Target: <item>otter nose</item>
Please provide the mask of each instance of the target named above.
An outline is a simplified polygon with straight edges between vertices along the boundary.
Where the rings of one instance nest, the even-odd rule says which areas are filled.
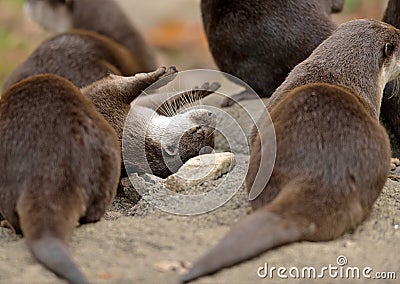
[[[216,116],[216,114],[210,111],[208,111],[207,114],[209,118],[215,118]]]

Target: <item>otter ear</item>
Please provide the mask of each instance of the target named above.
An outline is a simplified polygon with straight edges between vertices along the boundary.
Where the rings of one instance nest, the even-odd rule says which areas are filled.
[[[395,48],[395,47],[393,43],[386,43],[384,49],[385,56],[388,57],[392,56],[394,52]]]
[[[171,142],[167,142],[163,144],[162,145],[162,146],[164,150],[168,155],[173,156],[177,155],[179,152],[178,143]]]

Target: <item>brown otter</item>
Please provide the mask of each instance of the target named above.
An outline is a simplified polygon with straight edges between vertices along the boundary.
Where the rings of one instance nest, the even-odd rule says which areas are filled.
[[[336,27],[329,14],[340,12],[344,4],[344,0],[305,0],[286,1],[274,0],[270,1],[256,0],[202,0],[201,5],[203,22],[209,45],[210,50],[217,65],[221,71],[226,72],[243,80],[247,83],[262,97],[270,97],[275,90],[285,79],[290,70],[309,56],[314,49],[334,31]],[[240,100],[248,97],[250,93],[246,90],[234,96],[234,100]],[[230,105],[232,101],[224,100],[223,106]]]
[[[158,113],[163,106],[158,107],[156,111],[150,107],[143,106],[143,101],[133,108],[131,114],[128,118],[124,132],[124,153],[128,152],[133,157],[124,160],[125,164],[129,172],[150,172],[162,178],[166,178],[173,173],[177,172],[182,165],[191,158],[202,154],[211,153],[214,143],[214,134],[216,123],[216,115],[212,112],[206,109],[199,107],[188,108],[176,113],[172,116],[167,116]],[[193,97],[202,98],[212,93],[220,86],[217,84],[212,84],[211,86],[207,84],[202,86]],[[175,96],[174,100],[186,96],[184,92]],[[143,133],[144,139],[135,139],[138,133]],[[141,152],[142,154],[141,159],[136,159]],[[188,95],[193,96],[193,91]]]
[[[139,67],[138,72],[148,72],[156,69],[155,57],[143,38],[129,20],[117,3],[113,0],[27,0],[25,7],[28,14],[45,29],[59,33],[67,31],[71,29],[81,29],[94,31],[110,38],[129,49],[138,59]]]
[[[73,262],[67,250],[67,244],[73,229],[79,223],[96,222],[101,218],[116,193],[120,169],[120,151],[115,131],[95,109],[91,102],[70,82],[63,78],[55,75],[39,75],[28,78],[14,85],[3,94],[0,100],[0,172],[0,211],[5,218],[8,226],[18,233],[22,232],[30,249],[37,260],[60,277],[65,279],[70,283],[87,283],[86,279]]]
[[[276,90],[268,107],[275,129],[277,145],[276,163],[269,181],[263,175],[261,151],[268,152],[269,143],[262,143],[272,125],[263,120],[258,134],[254,135],[251,151],[250,164],[246,179],[246,185],[250,194],[251,204],[255,212],[236,225],[214,248],[196,263],[182,281],[186,282],[244,261],[274,247],[288,243],[303,240],[313,241],[332,240],[361,223],[368,215],[374,202],[385,184],[390,164],[390,146],[387,134],[378,121],[383,89],[386,83],[400,75],[400,31],[387,24],[372,20],[355,20],[342,25],[303,62],[295,67],[283,84]]]
[[[398,140],[400,137],[400,116],[399,85],[399,81],[395,80],[397,81],[388,83],[385,89],[382,103],[381,112],[381,116],[383,117],[384,121],[388,123],[390,127]],[[392,25],[397,28],[400,28],[400,16],[399,12],[400,8],[400,0],[389,0],[383,19],[383,21],[387,23]]]
[[[121,142],[123,133],[126,137],[125,154],[137,155],[140,151],[138,149],[146,150],[146,158],[135,156],[130,159],[133,163],[128,165],[125,158],[125,167],[129,167],[128,172],[147,172],[164,178],[176,171],[185,162],[195,156],[199,155],[200,150],[207,146],[214,147],[214,139],[215,115],[211,112],[201,108],[190,109],[182,112],[169,113],[168,108],[175,105],[184,107],[187,102],[201,99],[219,89],[219,84],[207,84],[188,92],[183,92],[169,98],[157,93],[138,98],[131,111],[131,102],[136,98],[148,87],[158,80],[163,78],[157,87],[167,84],[175,76],[168,76],[177,72],[174,67],[167,68],[162,67],[152,73],[140,74],[130,77],[111,75],[83,89],[83,94],[89,96],[99,111],[114,127]],[[145,167],[142,163],[147,157],[149,168]],[[124,124],[129,112],[132,114],[128,118],[129,123]]]
[[[3,85],[3,90],[8,89],[11,85],[28,77],[34,75],[50,73],[64,77],[79,87],[84,87],[106,76],[111,73],[122,75],[133,75],[140,71],[139,64],[136,57],[131,54],[125,47],[106,37],[90,31],[79,30],[75,30],[57,35],[43,42],[20,66],[16,68]]]

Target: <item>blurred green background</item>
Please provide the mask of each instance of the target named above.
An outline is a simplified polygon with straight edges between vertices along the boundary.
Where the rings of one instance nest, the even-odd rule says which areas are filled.
[[[144,35],[147,40],[156,50],[160,64],[175,64],[180,70],[192,68],[216,68],[207,49],[207,44],[202,29],[200,10],[199,6],[200,0],[154,0],[150,1],[134,0],[117,0],[136,26]],[[10,72],[28,56],[41,41],[50,36],[47,32],[43,31],[24,14],[23,9],[24,0],[0,0],[0,87]],[[334,16],[335,22],[340,23],[356,18],[370,18],[381,19],[387,3],[387,0],[346,0],[345,12]]]

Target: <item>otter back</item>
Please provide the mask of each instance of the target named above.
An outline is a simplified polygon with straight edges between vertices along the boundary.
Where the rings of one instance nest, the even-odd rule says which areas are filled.
[[[128,49],[133,55],[137,56],[140,68],[137,72],[148,72],[153,70],[157,67],[155,62],[154,55],[141,35],[132,24],[117,3],[113,0],[71,0],[65,1],[43,0],[30,0],[26,2],[26,10],[31,17],[42,26],[47,29],[58,33],[67,31],[73,28],[93,31],[108,37],[114,40]]]
[[[237,1],[215,0],[201,0],[203,22],[210,50],[217,65],[221,71],[234,75],[249,84],[260,96],[269,97],[274,91],[285,79],[290,70],[300,62],[308,57],[314,49],[334,31],[336,27],[329,16],[333,12],[339,12],[343,7],[344,0],[299,0],[291,1],[271,0],[267,1],[261,0],[245,0]]]
[[[72,83],[58,76],[52,75],[38,75],[13,85],[0,99],[0,184],[0,210],[10,226],[17,232],[22,232],[34,256],[45,266],[59,276],[66,279],[71,283],[87,283],[70,258],[67,249],[67,244],[73,229],[77,223],[96,222],[102,217],[115,194],[120,172],[120,152],[115,132],[89,101]]]
[[[133,75],[139,71],[137,59],[122,46],[110,39],[90,31],[76,30],[57,35],[45,41],[29,56],[27,60],[18,67],[13,72],[6,81],[2,89],[5,90],[13,84],[29,77],[29,76],[49,73],[61,76],[69,80],[77,86],[80,87],[86,86],[106,76],[111,73],[122,75]]]
[[[257,211],[246,218],[236,226],[208,253],[196,263],[182,281],[187,282],[207,274],[214,273],[222,268],[232,266],[277,246],[301,240],[318,241],[333,239],[361,223],[369,213],[386,180],[390,163],[390,146],[388,136],[378,121],[382,92],[386,83],[400,75],[400,31],[389,25],[374,20],[356,20],[342,25],[312,53],[310,57],[295,67],[283,84],[273,94],[269,108],[273,126],[269,120],[262,118],[252,138],[250,162],[246,178],[246,186],[252,198],[251,205]],[[265,179],[262,153],[269,153],[268,136],[274,126],[277,144],[275,165],[270,179]],[[359,64],[363,64],[364,69],[359,69]],[[253,192],[261,193],[253,196]],[[359,158],[367,156],[366,160]]]

